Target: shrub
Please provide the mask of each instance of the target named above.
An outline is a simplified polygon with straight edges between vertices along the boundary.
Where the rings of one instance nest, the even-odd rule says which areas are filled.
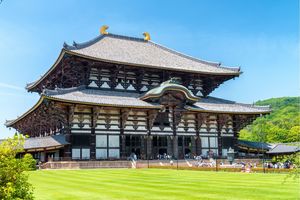
[[[25,140],[24,136],[16,135],[15,136],[4,141],[0,145],[0,200],[15,200],[20,199],[29,200],[33,199],[33,189],[32,185],[28,181],[28,176],[24,172],[32,167],[33,160],[31,156],[25,156],[25,158],[21,159],[16,158],[17,155],[23,152],[23,145]]]
[[[34,159],[33,158],[31,154],[27,153],[26,153],[22,159],[24,164],[28,171],[35,170],[36,170],[36,160]]]

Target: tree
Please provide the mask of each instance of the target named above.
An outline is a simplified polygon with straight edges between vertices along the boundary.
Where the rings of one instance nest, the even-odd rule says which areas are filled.
[[[290,130],[288,136],[289,137],[291,141],[296,142],[296,141],[300,141],[300,126],[293,126]]]
[[[300,97],[284,97],[282,98],[274,98],[256,102],[256,105],[271,105],[272,110],[271,114],[258,118],[250,125],[246,127],[240,131],[240,139],[242,139],[259,142],[263,141],[271,143],[281,143],[298,142],[300,141],[300,137],[299,133],[300,129]]]
[[[298,181],[299,183],[300,179],[300,152],[295,153],[290,155],[284,156],[281,158],[281,162],[291,161],[289,162],[293,163],[293,167],[292,169],[286,177],[285,180],[289,178],[293,178],[293,179]]]
[[[28,181],[28,176],[24,172],[32,169],[32,163],[35,162],[32,156],[27,155],[22,158],[17,158],[17,156],[24,151],[23,147],[25,139],[22,135],[16,135],[12,138],[9,138],[3,141],[0,145],[0,200],[19,200],[23,199],[25,200],[29,200],[33,199],[33,189],[32,185]]]

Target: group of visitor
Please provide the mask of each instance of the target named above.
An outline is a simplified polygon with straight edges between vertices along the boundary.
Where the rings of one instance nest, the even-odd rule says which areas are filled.
[[[163,153],[165,154],[158,154],[157,157],[158,160],[169,160],[173,157],[172,156],[167,154],[168,153]]]
[[[271,163],[273,162],[265,162],[264,165],[265,167],[271,169],[269,168],[280,169],[289,169],[293,167],[293,165],[291,161],[288,161],[284,162],[283,163],[281,162]]]

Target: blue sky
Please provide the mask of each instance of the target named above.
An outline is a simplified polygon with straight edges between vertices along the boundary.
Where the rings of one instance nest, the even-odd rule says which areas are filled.
[[[99,34],[99,28],[104,24],[110,25],[109,32],[131,36],[142,37],[142,33],[146,31],[150,32],[152,41],[201,59],[220,62],[224,65],[233,66],[241,66],[243,73],[239,78],[226,82],[210,95],[246,103],[251,103],[258,100],[274,97],[291,96],[299,96],[299,2],[295,0],[205,0],[183,1],[166,0],[148,1],[87,1],[55,0],[47,1],[27,0],[23,1],[9,0],[4,0],[0,6],[0,108],[0,138],[11,136],[15,130],[8,130],[3,124],[6,119],[12,119],[22,114],[35,104],[38,99],[38,95],[26,92],[24,88],[26,83],[34,81],[40,77],[54,62],[58,56],[64,41],[71,44],[74,40],[78,42],[83,42],[95,37]]]

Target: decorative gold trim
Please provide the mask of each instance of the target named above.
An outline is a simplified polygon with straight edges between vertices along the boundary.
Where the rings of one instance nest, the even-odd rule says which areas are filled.
[[[151,40],[150,34],[148,32],[144,32],[143,34],[144,38],[144,40],[148,41]]]
[[[107,29],[110,27],[106,25],[103,25],[100,29],[100,34],[105,35],[107,35],[108,34]]]

